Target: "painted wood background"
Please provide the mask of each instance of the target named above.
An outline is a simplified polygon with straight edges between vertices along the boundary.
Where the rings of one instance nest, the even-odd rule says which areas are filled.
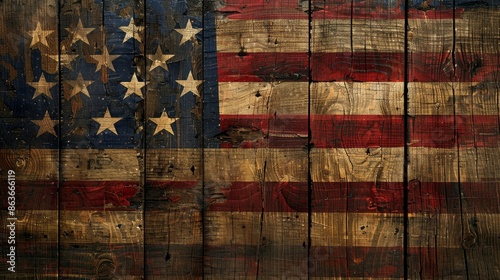
[[[350,0],[252,0],[125,0],[36,1],[0,0],[0,126],[1,234],[1,279],[476,279],[500,279],[500,55],[500,3],[495,0]],[[8,271],[11,252],[9,218],[15,218],[15,272]],[[15,173],[15,211],[9,211],[9,169]]]

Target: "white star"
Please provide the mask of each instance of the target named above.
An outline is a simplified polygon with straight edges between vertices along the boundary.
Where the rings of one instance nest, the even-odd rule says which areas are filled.
[[[155,131],[153,135],[157,134],[163,130],[165,130],[174,136],[174,132],[171,125],[176,121],[179,119],[177,118],[170,118],[164,110],[159,118],[150,118],[150,121],[154,122],[157,125]]]
[[[57,135],[54,129],[54,127],[58,124],[58,120],[52,120],[49,115],[48,111],[46,111],[43,119],[39,120],[30,120],[34,123],[38,126],[39,126],[39,129],[36,137],[38,137],[47,132],[48,133],[52,134],[53,136],[57,137]]]
[[[174,55],[164,54],[163,54],[161,49],[159,45],[156,52],[154,55],[147,55],[148,59],[152,61],[153,62],[150,68],[150,72],[151,71],[157,67],[160,67],[168,71],[166,61],[174,57]]]
[[[29,32],[32,39],[30,46],[30,47],[34,46],[39,43],[48,47],[47,39],[46,38],[56,30],[42,30],[40,21],[39,23],[38,21],[35,30]]]
[[[52,99],[51,93],[50,92],[50,88],[51,88],[57,84],[56,82],[47,82],[45,78],[43,72],[40,77],[38,82],[28,82],[28,84],[32,87],[36,89],[32,99],[34,99],[40,95],[44,95],[51,99]]]
[[[181,97],[189,92],[191,92],[195,95],[200,96],[198,89],[198,86],[202,84],[204,80],[194,80],[194,79],[190,70],[187,80],[176,80],[177,83],[183,86],[183,88],[181,92]]]
[[[91,45],[90,44],[87,37],[89,33],[90,33],[96,28],[84,28],[81,19],[79,19],[77,26],[73,28],[65,28],[69,33],[73,35],[72,38],[71,44],[75,43],[80,40],[89,45]]]
[[[97,134],[99,134],[103,132],[103,131],[107,129],[112,132],[116,135],[118,135],[117,131],[116,130],[115,123],[116,123],[122,119],[123,118],[115,118],[111,117],[109,110],[107,107],[104,117],[100,118],[93,118],[93,120],[99,123],[99,128]]]
[[[135,93],[138,96],[142,98],[143,98],[142,92],[141,89],[145,86],[145,82],[139,82],[135,73],[134,73],[130,81],[128,82],[120,82],[123,86],[127,87],[127,91],[125,94],[124,99],[125,99]]]
[[[93,81],[87,80],[83,80],[83,77],[81,72],[80,71],[76,80],[72,80],[66,81],[67,83],[73,87],[71,92],[70,95],[69,99],[81,92],[82,93],[90,98],[90,95],[87,87],[93,83]]]
[[[175,29],[175,31],[176,31],[182,35],[182,37],[181,41],[179,45],[181,45],[186,42],[190,40],[192,38],[203,29],[201,28],[193,28],[190,20],[188,20],[185,28],[183,29]]]
[[[112,71],[116,72],[112,62],[120,56],[121,55],[110,55],[106,46],[104,46],[102,53],[103,54],[97,55],[91,55],[92,58],[97,61],[96,72],[102,69],[103,65],[104,66],[111,69]]]
[[[125,36],[123,40],[123,44],[124,43],[129,40],[129,39],[134,38],[139,42],[142,42],[141,39],[139,32],[141,32],[143,31],[143,27],[141,26],[135,26],[133,17],[130,21],[128,26],[121,26],[118,28],[124,32],[125,32]]]

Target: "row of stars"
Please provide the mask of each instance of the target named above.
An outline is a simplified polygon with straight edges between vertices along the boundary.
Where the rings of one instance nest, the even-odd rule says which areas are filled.
[[[115,124],[123,119],[119,117],[112,117],[108,107],[103,117],[91,118],[100,125],[96,134],[98,135],[102,133],[107,130],[108,130],[116,135],[118,135]],[[50,116],[47,110],[42,120],[30,120],[39,127],[39,129],[36,137],[39,137],[44,134],[48,133],[56,137],[58,136],[55,130],[55,126],[59,125],[59,120],[53,120]],[[157,125],[153,134],[154,136],[164,130],[173,135],[175,134],[172,128],[172,124],[176,122],[180,118],[170,118],[164,110],[160,117],[154,118],[150,118],[148,119]]]
[[[32,99],[34,99],[41,95],[45,96],[52,99],[50,89],[59,83],[55,82],[51,82],[47,81],[43,73],[42,73],[38,81],[34,82],[27,82],[28,85],[36,89]],[[69,99],[75,96],[80,92],[90,98],[90,94],[88,88],[93,82],[92,80],[84,80],[81,71],[78,75],[76,80],[70,80],[66,81],[72,88]],[[121,85],[127,88],[127,90],[123,99],[125,99],[133,94],[137,95],[139,97],[143,98],[142,88],[149,82],[139,81],[136,74],[134,73],[129,82],[120,82]],[[180,94],[181,97],[190,92],[199,97],[200,96],[198,88],[203,82],[203,80],[194,80],[191,70],[188,74],[187,80],[176,80],[177,83],[183,87]]]
[[[97,28],[92,28],[84,27],[80,18],[75,26],[65,29],[72,35],[71,44],[81,41],[89,46],[90,44],[87,36]],[[47,37],[57,30],[43,30],[39,21],[37,24],[34,30],[28,32],[32,39],[30,47],[36,46],[38,44],[48,47]],[[142,26],[136,26],[133,18],[132,18],[127,26],[121,26],[118,28],[125,33],[123,43],[133,38],[142,44],[142,40],[139,34],[145,28]],[[193,28],[190,20],[188,20],[185,28],[176,28],[175,31],[182,35],[182,36],[179,46],[187,42],[197,34],[202,31],[202,28]]]

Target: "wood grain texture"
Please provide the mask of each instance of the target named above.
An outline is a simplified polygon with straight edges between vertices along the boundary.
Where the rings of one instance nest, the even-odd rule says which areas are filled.
[[[60,272],[62,277],[70,279],[83,278],[137,279],[143,278],[144,251],[143,188],[140,174],[144,171],[143,152],[141,145],[143,121],[141,111],[143,106],[140,89],[129,96],[127,84],[143,65],[136,65],[137,58],[143,52],[136,39],[123,41],[126,35],[120,27],[127,26],[132,17],[138,25],[142,23],[143,11],[141,1],[83,1],[79,2],[63,1],[61,5],[61,55],[68,55],[71,59],[60,65],[63,83],[63,93],[61,97],[63,138],[61,152],[60,237]]]
[[[58,232],[57,208],[58,152],[58,130],[57,121],[59,117],[58,94],[60,78],[55,74],[56,64],[48,55],[57,55],[58,46],[57,1],[48,0],[42,3],[34,1],[1,1],[0,6],[0,129],[0,185],[2,189],[2,208],[0,215],[2,226],[0,235],[1,253],[0,278],[5,279],[31,278],[35,275],[40,278],[53,279],[58,278],[58,249],[56,244]],[[16,210],[12,213],[8,209],[8,197],[14,197]],[[11,218],[15,218],[15,243],[11,243],[12,232],[8,226],[12,224]],[[13,267],[7,262],[13,259],[6,254],[12,254],[11,246],[15,247],[15,263]],[[15,195],[9,194],[8,187],[10,182],[16,182]],[[51,150],[47,152],[36,148],[41,146]],[[44,208],[51,209],[51,215],[46,215]],[[16,176],[9,176],[10,170],[14,171]],[[15,273],[8,270],[11,266]],[[7,178],[15,180],[9,182]]]
[[[312,99],[310,110],[312,114],[316,112],[330,114],[329,119],[322,120],[316,129],[311,129],[311,137],[314,147],[311,151],[310,172],[312,183],[311,243],[313,247],[326,247],[339,255],[327,251],[319,262],[310,258],[309,277],[404,277],[403,264],[404,257],[403,250],[404,220],[401,184],[404,177],[404,129],[399,132],[398,127],[404,127],[403,117],[404,111],[403,78],[404,61],[402,54],[405,39],[404,22],[395,16],[382,19],[369,16],[362,18],[364,13],[371,7],[377,6],[377,14],[391,15],[390,11],[398,8],[387,5],[376,5],[374,1],[357,2],[351,1],[350,15],[345,19],[335,19],[345,17],[346,6],[340,9],[339,3],[322,3],[328,12],[312,13],[311,48],[313,52],[311,59],[311,75],[314,82],[310,85],[311,96],[322,96],[318,100],[327,100],[320,103]],[[324,205],[329,203],[328,199],[334,199],[339,204],[338,215],[324,212]],[[352,188],[359,188],[362,182],[372,186],[372,195],[360,196]],[[363,214],[350,211],[352,205],[360,206],[370,213]],[[395,194],[387,196],[384,192],[385,185],[391,185]],[[386,197],[386,207],[378,207],[377,197]],[[375,203],[371,206],[362,206],[363,197],[367,203]],[[311,114],[311,124],[315,123],[317,117]],[[322,141],[332,149],[323,149]],[[345,196],[334,196],[336,192],[345,193]],[[396,213],[380,213],[388,211]]]
[[[181,82],[190,78],[203,82],[204,76],[201,36],[202,32],[202,1],[195,0],[185,1],[147,1],[146,3],[146,44],[145,42],[147,91],[146,102],[146,146],[145,239],[146,247],[145,274],[147,279],[200,279],[203,270],[202,253],[203,248],[202,213],[203,208],[202,177],[203,172],[202,155],[202,130],[201,121],[203,90],[201,84],[189,86]],[[152,122],[164,113],[176,121],[171,124],[172,131],[158,129],[159,124]],[[195,28],[195,33],[181,33],[190,28]],[[162,54],[158,58],[153,54]]]
[[[455,18],[442,20],[433,20],[411,21],[409,25],[409,46],[412,51],[408,63],[409,82],[408,91],[409,99],[408,106],[410,114],[421,115],[432,114],[440,117],[448,112],[452,115],[456,113],[455,106],[456,97],[463,95],[464,86],[460,87],[455,82],[455,69],[458,65],[449,64],[447,59],[453,60],[455,48],[454,41],[458,33],[454,33]],[[460,247],[462,242],[462,214],[446,216],[446,212],[453,212],[454,201],[458,202],[460,207],[460,194],[461,190],[459,184],[457,192],[447,193],[444,198],[447,203],[430,211],[430,213],[421,213],[409,217],[408,224],[408,245],[417,249],[408,259],[408,269],[409,277],[439,277],[443,278],[448,277],[462,279],[468,278],[464,251],[458,260],[449,254],[454,253],[449,247]],[[443,187],[454,182],[460,182],[459,167],[459,153],[456,141],[457,129],[456,118],[453,116],[453,122],[444,125],[434,124],[437,129],[428,138],[430,142],[439,144],[434,147],[409,147],[409,161],[408,166],[409,198],[421,196],[432,193],[438,201],[443,200],[438,195],[443,194],[442,190],[437,191],[433,186]],[[421,60],[412,58],[428,52],[441,53],[441,56],[429,57],[425,60],[425,66],[428,70],[428,76],[439,83],[423,83],[418,74],[423,65]],[[445,257],[435,257],[433,261],[429,261],[428,250],[433,247],[439,247],[433,250],[434,254]],[[417,135],[410,134],[410,143],[422,141]],[[426,35],[434,32],[441,34],[447,34],[439,38],[432,38]],[[448,142],[449,146],[445,149],[438,147],[444,142]],[[413,30],[419,34],[414,37]],[[457,68],[457,72],[464,71]],[[441,184],[430,184],[436,182]]]
[[[500,111],[498,106],[499,92],[492,84],[498,84],[499,78],[497,74],[482,77],[479,81],[478,90],[469,93],[469,98],[477,97],[473,102],[463,98],[455,99],[455,108],[467,107],[472,109],[466,114],[469,118],[474,119],[483,114],[493,116],[491,123],[494,129],[488,133],[493,138],[485,139],[479,135],[470,141],[477,149],[464,149],[462,143],[458,143],[458,155],[459,181],[463,190],[461,197],[462,221],[462,244],[467,270],[467,277],[472,278],[494,278],[500,276],[500,229],[496,226],[499,222],[497,215],[498,211],[497,207],[487,209],[485,214],[477,208],[484,203],[474,199],[475,195],[462,183],[474,181],[480,181],[494,187],[498,181],[498,172],[500,165],[498,158],[500,146],[497,142],[499,133],[500,121]],[[500,35],[498,28],[486,28],[487,25],[497,26],[500,19],[498,7],[488,7],[481,9],[475,9],[475,12],[464,16],[468,24],[467,26],[456,26],[457,33],[464,32],[467,36],[465,42],[455,42],[457,48],[467,53],[467,57],[480,61],[484,58],[484,53],[498,53],[500,49],[499,43]],[[473,70],[457,79],[466,83],[470,83],[475,80],[477,70]],[[467,127],[474,129],[482,125],[485,121],[478,120],[467,123]],[[475,109],[471,102],[486,107],[483,111]],[[490,197],[498,199],[500,197],[498,191],[492,191]],[[491,148],[482,148],[481,142],[492,143]],[[490,105],[496,100],[497,107]],[[478,101],[477,94],[483,97]],[[477,67],[482,68],[480,62]],[[459,133],[458,137],[463,137]]]
[[[268,207],[275,198],[270,190],[278,182],[307,182],[307,168],[308,152],[299,148],[307,146],[308,121],[300,123],[305,133],[294,134],[291,130],[298,128],[298,124],[285,115],[293,111],[294,115],[307,116],[309,95],[307,83],[296,83],[298,75],[307,80],[307,53],[304,60],[297,61],[297,68],[284,61],[294,61],[285,52],[306,52],[308,48],[308,38],[301,36],[288,36],[296,32],[300,34],[307,30],[308,23],[291,18],[279,20],[270,17],[262,20],[233,20],[226,10],[231,8],[231,2],[220,8],[218,1],[207,1],[207,11],[214,14],[217,48],[209,51],[217,51],[219,101],[221,105],[219,109],[220,119],[214,119],[211,125],[216,127],[220,121],[221,146],[229,149],[204,149],[205,201],[211,205],[222,200],[256,210],[247,216],[241,211],[231,212],[219,211],[215,208],[209,208],[205,215],[205,275],[207,279],[256,277],[265,279],[281,277],[296,266],[307,260],[308,226],[308,216],[306,212],[288,213],[286,204],[275,204],[273,208]],[[265,11],[280,18],[279,14],[305,16],[301,3],[279,2],[268,4],[275,7]],[[237,77],[248,69],[254,69],[258,72],[262,71],[266,83],[256,83],[257,79],[242,80],[242,84],[223,83],[225,74]],[[249,182],[261,197],[254,200],[245,196],[252,196],[253,191],[242,193],[242,198],[223,195],[236,189],[239,182]],[[237,53],[235,59],[223,66],[221,57],[225,52],[229,57]],[[307,197],[308,185],[299,184],[300,192]],[[277,77],[277,68],[281,68],[289,74]],[[255,148],[243,149],[235,147],[247,145],[251,147],[256,143]],[[263,133],[269,133],[270,139],[263,140]],[[240,244],[248,248],[243,251],[237,249]],[[273,122],[271,118],[283,120],[286,122]],[[248,56],[257,53],[252,59]]]

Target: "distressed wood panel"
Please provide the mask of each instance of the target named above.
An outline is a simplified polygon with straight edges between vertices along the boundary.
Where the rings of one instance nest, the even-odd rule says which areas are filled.
[[[217,76],[208,76],[204,91],[209,94],[204,101],[205,108],[213,107],[215,112],[205,111],[206,143],[204,153],[205,202],[209,205],[205,215],[205,239],[204,270],[206,279],[233,278],[273,278],[290,276],[294,268],[308,263],[308,205],[307,150],[302,149],[307,147],[308,83],[296,83],[297,77],[307,81],[308,38],[301,36],[289,36],[284,30],[300,34],[307,29],[308,22],[295,20],[295,16],[306,16],[300,3],[292,1],[261,2],[261,19],[253,18],[251,10],[242,9],[236,13],[245,19],[233,19],[234,14],[225,12],[242,3],[235,1],[227,1],[223,4],[216,1],[206,1],[205,34],[205,72],[217,70]],[[280,194],[286,186],[297,193],[287,197],[300,203],[289,201]],[[288,52],[297,52],[304,60],[298,61]],[[281,75],[275,70],[280,68],[285,74]],[[295,208],[296,213],[288,213],[290,208]]]
[[[408,252],[408,269],[409,277],[420,277],[425,279],[438,278],[467,278],[467,270],[464,256],[453,258],[454,251],[449,247],[458,247],[461,241],[460,231],[462,227],[462,220],[460,210],[460,185],[454,190],[453,184],[459,182],[458,170],[458,157],[455,116],[452,122],[434,122],[436,129],[424,139],[413,131],[420,129],[416,125],[410,128],[408,175],[408,209],[413,215],[408,218],[408,245],[415,249]],[[414,120],[430,115],[443,118],[448,114],[454,115],[456,111],[454,107],[455,97],[462,94],[459,84],[454,83],[454,69],[451,63],[454,47],[454,36],[453,31],[455,18],[438,18],[410,21],[409,26],[409,38],[408,45],[410,49],[408,65],[408,110]],[[429,79],[421,81],[418,68],[427,69]],[[421,53],[434,53],[433,58],[429,57],[424,61],[420,60]],[[429,247],[436,247],[433,252],[440,257],[429,258]],[[427,147],[417,147],[423,140],[428,143]],[[444,214],[457,211],[459,215],[447,216]],[[447,200],[443,206],[431,200],[439,201]],[[441,11],[447,8],[443,6],[436,9]],[[439,147],[444,143],[449,145],[445,148]],[[444,34],[439,37],[431,34]],[[413,31],[421,35],[414,36]],[[434,233],[433,239],[428,235]],[[422,225],[418,220],[425,221]]]
[[[201,122],[204,74],[202,60],[202,1],[160,1],[146,0],[146,79],[147,83],[146,112],[146,205],[145,219],[146,261],[146,277],[153,279],[198,279],[202,277],[203,270],[202,253],[203,248],[202,213],[202,167],[202,127]]]
[[[58,205],[57,194],[59,171],[58,173],[59,111],[59,78],[57,74],[57,62],[50,58],[58,55],[58,1],[47,1],[40,3],[33,1],[1,1],[0,6],[0,151],[1,208],[0,215],[2,226],[0,233],[1,263],[0,278],[7,279],[36,277],[55,280],[58,276],[58,249],[57,245],[58,227],[57,211]],[[50,215],[46,215],[45,209],[50,209]]]
[[[141,23],[143,16],[143,7],[140,1],[110,1],[84,1],[78,2],[64,1],[60,3],[61,47],[61,59],[60,68],[63,87],[61,99],[62,129],[61,156],[60,227],[59,248],[61,277],[70,279],[87,278],[107,278],[142,279],[144,274],[143,204],[143,187],[140,174],[144,171],[142,142],[143,119],[142,115],[143,99],[140,86],[133,81],[142,66],[137,60],[143,53],[131,19]]]
[[[499,222],[498,212],[498,204],[500,197],[497,187],[500,162],[498,157],[500,146],[498,141],[500,133],[500,117],[498,84],[500,80],[497,67],[489,74],[478,79],[476,77],[482,69],[487,68],[493,63],[497,62],[498,58],[489,58],[487,54],[492,53],[497,57],[500,50],[499,42],[500,38],[500,30],[496,28],[488,28],[488,26],[498,26],[500,18],[498,6],[478,7],[463,15],[468,26],[456,26],[456,33],[466,33],[468,41],[464,42],[455,42],[456,57],[462,57],[468,64],[457,66],[468,70],[462,75],[456,75],[456,80],[468,84],[469,91],[466,98],[455,98],[455,108],[470,108],[466,116],[474,120],[465,125],[473,131],[474,138],[470,140],[471,145],[478,148],[468,150],[462,142],[458,141],[457,150],[460,188],[461,192],[462,227],[461,235],[468,278],[496,278],[500,276],[500,229],[496,226]],[[479,194],[478,189],[466,183],[480,181],[492,191],[480,200],[475,199]],[[477,117],[490,116],[492,129],[488,131],[481,128],[486,121]],[[476,110],[474,106],[482,106],[485,110]],[[457,138],[465,138],[457,132]],[[477,79],[478,85],[471,83]],[[483,206],[490,205],[492,201],[493,207]]]
[[[309,276],[320,278],[365,277],[377,279],[387,277],[404,278],[403,236],[404,232],[403,197],[404,147],[404,74],[404,61],[402,54],[404,47],[404,22],[396,17],[379,18],[363,14],[373,6],[377,6],[377,14],[387,14],[398,7],[391,4],[379,5],[375,1],[351,2],[351,15],[344,19],[344,4],[326,0],[324,5],[330,13],[315,12],[312,16],[311,47],[312,54],[311,67],[312,83],[310,87],[312,97],[310,111],[311,125],[320,120],[319,129],[311,129],[311,140],[310,175],[312,180],[311,247],[323,253],[309,259]],[[330,209],[333,213],[326,212],[330,198],[339,206]],[[355,4],[359,10],[353,10]]]

